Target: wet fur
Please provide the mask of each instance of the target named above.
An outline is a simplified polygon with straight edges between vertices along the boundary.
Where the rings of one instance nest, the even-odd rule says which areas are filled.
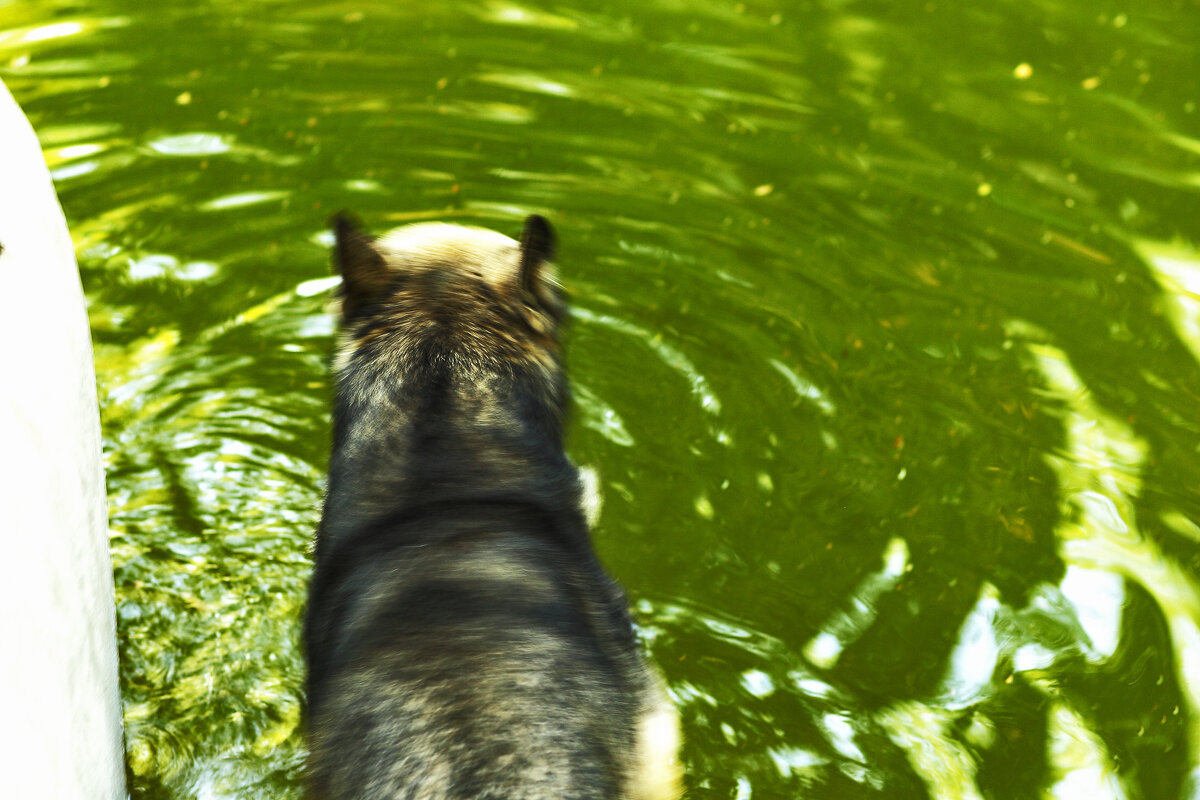
[[[496,232],[423,223],[375,241],[343,217],[334,221],[343,317],[335,363],[334,446],[305,625],[308,664],[309,788],[313,800],[518,798],[525,800],[672,798],[679,794],[676,719],[657,678],[641,658],[621,590],[605,575],[591,548],[578,472],[563,453],[562,435],[567,393],[559,336],[566,307],[552,269],[554,235],[543,218],[529,218],[520,244]]]

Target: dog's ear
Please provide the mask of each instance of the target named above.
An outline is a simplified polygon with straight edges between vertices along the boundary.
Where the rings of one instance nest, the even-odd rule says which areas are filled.
[[[555,233],[549,223],[544,217],[535,214],[528,217],[525,221],[520,243],[520,284],[522,291],[535,297],[539,296],[538,287],[542,269],[547,263],[552,261],[555,255],[556,241]]]
[[[341,295],[343,306],[343,315],[348,317],[367,304],[377,299],[387,289],[392,277],[384,258],[375,245],[375,239],[360,228],[354,218],[346,212],[339,212],[331,220],[335,238],[334,259],[335,268],[342,277]]]

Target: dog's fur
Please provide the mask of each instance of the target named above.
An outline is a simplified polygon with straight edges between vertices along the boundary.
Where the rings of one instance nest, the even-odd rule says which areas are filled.
[[[568,397],[559,336],[566,308],[552,268],[554,236],[546,220],[533,215],[526,223],[521,243],[492,231],[441,224],[415,224],[375,241],[342,216],[335,220],[335,262],[342,276],[342,323],[335,362],[334,440],[328,491],[318,535],[305,629],[308,664],[309,788],[313,800],[364,799],[656,800],[679,796],[677,721],[659,681],[640,656],[622,592],[603,571],[592,550],[581,504],[580,474],[562,452],[563,421]]]

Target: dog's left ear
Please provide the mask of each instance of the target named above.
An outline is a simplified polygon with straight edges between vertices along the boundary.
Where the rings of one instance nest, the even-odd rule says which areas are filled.
[[[525,222],[520,243],[520,283],[522,291],[536,297],[540,295],[537,290],[542,268],[555,257],[556,239],[553,229],[545,218],[537,214],[528,216]]]
[[[342,277],[341,295],[343,304],[343,315],[349,317],[365,305],[377,299],[386,291],[393,277],[384,258],[375,245],[375,239],[360,228],[352,216],[345,212],[338,212],[331,221],[335,237],[334,261],[336,269]]]

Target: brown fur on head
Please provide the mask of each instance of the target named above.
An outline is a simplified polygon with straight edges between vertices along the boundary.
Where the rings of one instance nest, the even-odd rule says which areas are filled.
[[[345,365],[345,356],[390,331],[404,336],[404,351],[423,344],[448,357],[513,362],[543,362],[558,351],[557,331],[564,314],[564,304],[552,262],[555,238],[547,220],[534,214],[526,220],[520,243],[491,230],[440,223],[423,223],[404,227],[377,239],[360,230],[346,214],[334,217],[335,265],[343,279],[341,294],[343,329],[336,370]]]
[[[391,429],[398,438],[386,446],[396,456],[412,452],[414,432],[447,427],[490,437],[504,432],[510,446],[544,440],[546,454],[560,450],[568,393],[559,336],[566,305],[553,268],[554,234],[545,219],[533,215],[526,220],[521,243],[491,230],[439,223],[421,223],[400,228],[377,239],[365,233],[343,214],[334,219],[335,266],[343,278],[340,294],[342,317],[333,369],[335,380],[335,437],[346,436],[368,448],[379,448],[382,428]]]

